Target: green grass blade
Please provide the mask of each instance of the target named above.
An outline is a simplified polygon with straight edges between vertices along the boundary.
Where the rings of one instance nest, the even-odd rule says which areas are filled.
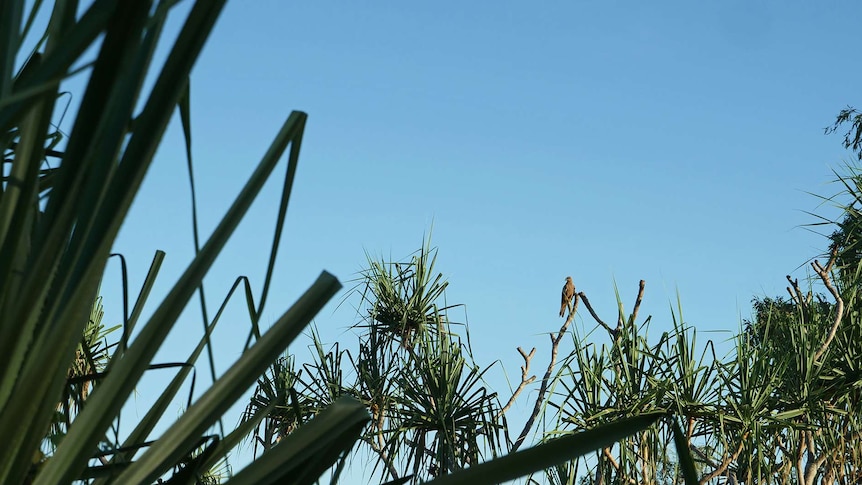
[[[254,346],[244,353],[236,363],[190,408],[180,418],[140,459],[117,479],[117,483],[151,483],[168,470],[200,439],[201,434],[221,416],[259,377],[267,368],[301,332],[318,312],[341,287],[337,279],[325,271],[318,279]]]
[[[3,273],[2,298],[4,305],[14,306],[20,299],[18,293],[21,277],[25,272],[34,224],[38,212],[36,184],[43,151],[40,135],[47,130],[54,99],[43,97],[41,102],[34,105],[22,125],[26,130],[16,150],[9,183],[0,204],[0,218],[7,222],[0,240]],[[35,392],[29,396],[38,396],[46,389],[45,385],[52,380],[42,377],[38,383],[27,382],[22,377],[21,369],[27,366],[24,349],[32,345],[37,328],[34,320],[23,322],[4,319],[0,325],[0,336],[5,340],[1,347],[8,352],[0,362],[7,363],[0,374],[0,406],[4,415],[0,420],[0,429],[14,433],[7,441],[8,451],[4,459],[0,459],[0,483],[7,474],[16,476],[22,473],[21,448],[28,449],[36,439],[26,432],[30,423],[39,422],[39,418],[45,415],[38,406],[33,406],[31,402],[9,403],[16,395],[15,389],[25,389]]]
[[[0,276],[2,283],[3,299],[14,299],[29,252],[38,205],[37,201],[39,172],[44,154],[43,135],[48,129],[55,98],[43,96],[40,103],[34,104],[22,121],[20,140],[16,147],[0,204]],[[0,330],[0,335],[5,339],[9,337]],[[4,326],[4,331],[11,329]],[[9,303],[15,301],[5,300]]]
[[[48,428],[66,380],[66,364],[72,361],[75,349],[91,312],[100,280],[100,273],[93,272],[84,277],[77,286],[75,297],[64,313],[68,326],[55,334],[67,335],[70,345],[66,348],[42,346],[40,339],[35,343],[34,348],[47,350],[30,356],[25,360],[22,372],[15,385],[13,396],[27,396],[27,399],[12,399],[3,409],[3,414],[0,418],[0,433],[7,437],[6,446],[15,453],[0,454],[0,483],[19,483],[20,479],[29,467],[32,457],[32,450],[38,449],[43,434],[31,432],[35,429],[43,430]],[[68,335],[73,329],[78,329],[78,337]],[[63,369],[58,372],[52,369]]]
[[[233,485],[262,485],[274,483],[289,483],[299,485],[317,483],[320,474],[333,465],[343,452],[352,448],[370,417],[362,404],[350,397],[342,397],[307,423],[285,438],[281,442],[241,471],[226,483]]]
[[[44,482],[37,482],[37,485],[68,481],[72,479],[85,463],[88,453],[94,448],[138,381],[202,279],[254,200],[279,160],[289,141],[301,135],[306,117],[304,113],[294,112],[288,119],[263,159],[207,242],[160,305],[122,359],[112,361],[108,370],[108,376],[89,398],[88,405],[79,416],[67,435],[39,478],[46,477]],[[103,247],[105,254],[107,259],[107,248]]]
[[[14,92],[28,90],[35,87],[40,87],[33,91],[34,95],[56,88],[72,64],[79,60],[84,52],[105,29],[116,7],[120,0],[95,0],[86,11],[74,28],[65,33],[63,42],[58,44],[56,49],[46,55],[38,70],[34,70],[30,75],[20,77],[15,83]],[[32,100],[29,98],[4,105],[0,109],[0,133],[5,132],[13,125],[21,110],[25,109]]]
[[[13,82],[13,77],[14,63],[21,39],[20,34],[24,3],[19,1],[5,1],[0,4],[0,98],[5,97],[11,93]]]
[[[20,322],[33,322],[38,318],[43,322],[63,322],[61,327],[74,334],[74,328],[68,329],[70,321],[60,313],[68,304],[69,294],[75,289],[66,285],[70,274],[61,268],[59,281],[52,282],[47,299],[49,306],[43,308],[42,303],[49,278],[58,257],[67,261],[78,261],[80,256],[76,251],[68,252],[63,249],[67,242],[64,237],[55,237],[53,246],[45,247],[39,237],[33,244],[39,257],[29,257],[42,261],[26,273],[27,279],[24,284],[23,299],[16,300],[16,307],[4,315]],[[95,85],[112,85],[116,79],[123,55],[134,41],[134,25],[142,26],[147,12],[145,7],[143,11],[121,10],[117,12],[116,26],[109,30],[88,90],[91,102],[100,101],[92,96]],[[122,133],[112,126],[118,124],[109,118],[111,113],[128,116],[132,109],[131,102],[122,103],[120,97],[99,94],[104,102],[109,97],[116,102],[113,109],[107,111],[100,102],[90,110],[85,103],[80,110],[84,113],[104,112],[113,133],[101,133],[94,145],[101,149],[87,152],[86,160],[100,160],[105,167],[114,159],[105,152],[114,153],[120,146]],[[68,229],[75,227],[74,235],[84,232],[93,211],[85,211],[86,218],[75,219],[72,208],[80,205],[83,200],[99,199],[98,193],[74,194],[76,198],[57,202],[64,194],[52,194],[48,204],[63,204],[69,211],[62,224],[57,224],[55,234],[68,233]],[[67,332],[59,332],[50,324],[40,325],[40,348],[61,349],[70,345]],[[75,160],[64,158],[63,167],[71,166],[68,170],[74,170]],[[77,274],[76,281],[83,279],[83,274],[93,269],[88,265]],[[103,128],[105,119],[95,118],[88,121]],[[90,254],[80,257],[81,263],[90,263]],[[69,144],[76,146],[91,145],[86,141]],[[50,356],[63,356],[68,352],[53,352]],[[38,70],[43,63],[38,63],[32,70]],[[93,188],[100,192],[102,183]],[[90,179],[99,178],[90,172]],[[116,92],[122,92],[122,88],[118,86]],[[50,358],[45,364],[50,367]],[[83,132],[87,135],[96,133]],[[13,354],[12,359],[19,358]],[[85,178],[82,174],[79,179]]]
[[[77,338],[86,323],[81,317],[79,299],[94,299],[95,286],[72,284],[72,282],[93,281],[94,274],[101,274],[107,257],[104,251],[82,252],[76,241],[79,235],[86,236],[94,211],[92,205],[98,201],[115,155],[123,140],[124,123],[133,109],[133,96],[126,87],[125,59],[136,47],[147,16],[148,6],[146,2],[127,4],[115,11],[97,60],[76,126],[90,114],[95,122],[95,131],[85,132],[83,136],[92,135],[93,140],[70,144],[81,148],[75,153],[86,156],[86,162],[78,166],[92,165],[97,170],[88,172],[85,183],[90,189],[66,205],[83,209],[76,218],[73,210],[63,226],[75,228],[68,250],[55,252],[61,257],[58,276],[45,292],[46,282],[35,277],[34,272],[27,272],[30,281],[24,287],[33,290],[21,293],[26,298],[16,298],[11,314],[28,327],[38,322],[37,336],[32,346],[17,345],[12,355],[13,363],[27,355],[19,380],[24,382],[37,402],[49,403],[59,398],[63,381],[59,379],[44,379],[45,369],[62,369],[74,354]],[[46,429],[53,418],[53,412],[47,405],[29,408],[12,427],[26,423],[36,429]],[[45,255],[45,247],[40,247],[45,261],[56,261],[56,254]],[[44,355],[27,351],[31,348],[46,349]],[[74,159],[64,159],[63,165],[76,166]],[[105,86],[106,94],[93,94]],[[35,443],[26,443],[23,448],[29,450]],[[29,440],[40,438],[31,432]],[[44,294],[48,305],[41,305]],[[36,133],[47,133],[46,127]],[[32,68],[39,70],[41,62]],[[7,429],[8,425],[0,425],[0,429]]]
[[[676,418],[671,417],[674,442],[686,485],[698,485],[699,481],[692,455],[687,442],[685,434],[680,427]]]
[[[265,304],[267,299],[269,289],[274,269],[276,257],[280,243],[284,225],[286,214],[295,176],[301,144],[301,132],[300,135],[294,138],[289,154],[288,165],[283,186],[276,223],[275,232],[273,240],[259,304],[255,311],[254,320],[254,325],[257,326]]]
[[[169,55],[142,112],[135,121],[133,134],[123,155],[112,191],[107,194],[107,199],[116,209],[112,215],[102,222],[109,234],[116,234],[142,181],[169,121],[174,108],[177,104],[184,90],[191,69],[224,5],[225,0],[207,1],[198,0],[192,8],[172,50]]]
[[[207,343],[232,295],[244,278],[238,278],[230,290],[207,330],[207,335],[201,338],[198,344],[185,362],[189,365],[181,368],[138,424],[125,440],[122,447],[132,449],[134,444],[143,442],[147,439],[178,392],[188,376],[192,365],[196,362]],[[128,453],[117,453],[111,460],[119,462],[130,461],[134,452]],[[99,485],[100,481],[93,485]]]
[[[515,479],[567,461],[595,450],[612,445],[621,439],[648,428],[665,416],[666,412],[654,412],[624,419],[589,430],[566,436],[484,463],[427,482],[436,485],[465,485],[496,484]]]
[[[190,85],[187,79],[185,88],[179,100],[178,105],[184,141],[191,201],[193,242],[196,255],[200,250],[200,242],[198,226],[197,205],[193,165],[191,131]],[[210,377],[213,382],[217,379],[213,352],[207,329],[209,322],[203,279],[198,286],[198,293],[201,311],[202,323],[206,340],[207,357],[210,373]],[[219,428],[221,435],[225,435],[223,423],[219,419]]]
[[[134,306],[128,320],[122,339],[122,350],[124,351],[128,346],[128,339],[138,321],[152,289],[165,256],[165,251],[157,250],[154,256]]]
[[[247,418],[224,438],[220,440],[215,450],[210,458],[202,464],[202,469],[208,469],[212,467],[230,451],[240,444],[242,440],[252,432],[264,418],[268,417],[270,414],[283,399],[283,393],[280,393],[266,406],[257,410],[251,417]]]
[[[35,0],[32,4],[29,14],[21,32],[21,39],[27,38],[28,35],[42,6],[43,2],[42,0]]]

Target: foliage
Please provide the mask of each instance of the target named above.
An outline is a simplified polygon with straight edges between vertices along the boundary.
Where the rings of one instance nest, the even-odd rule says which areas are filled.
[[[118,340],[109,343],[97,295],[112,247],[175,108],[179,108],[191,176],[190,71],[225,2],[196,1],[162,66],[153,66],[153,51],[175,2],[96,0],[78,12],[78,2],[55,0],[42,38],[29,53],[23,45],[43,4],[13,0],[0,3],[0,148],[3,152],[0,215],[0,430],[6,441],[0,461],[0,483],[151,483],[166,477],[172,483],[211,482],[232,448],[253,431],[257,460],[227,480],[238,483],[312,482],[329,469],[336,481],[353,449],[376,455],[375,472],[396,482],[495,483],[542,470],[551,483],[572,483],[580,474],[587,483],[732,482],[779,483],[855,483],[862,479],[862,427],[859,419],[862,358],[859,289],[862,179],[856,171],[840,179],[851,199],[831,239],[829,263],[812,265],[815,276],[807,293],[790,278],[789,297],[755,299],[755,314],[736,338],[733,353],[718,359],[711,342],[698,348],[694,329],[672,310],[673,330],[649,340],[650,317],[638,322],[643,282],[631,313],[626,314],[619,296],[616,328],[604,323],[582,292],[576,296],[564,326],[552,337],[552,356],[532,414],[515,442],[509,442],[505,412],[520,391],[534,381],[526,375],[532,353],[524,353],[523,382],[505,407],[483,378],[490,368],[474,363],[466,327],[450,322],[443,275],[434,271],[436,252],[426,245],[406,263],[371,259],[356,292],[361,300],[356,348],[326,347],[314,331],[312,361],[301,366],[281,353],[341,285],[326,272],[262,335],[258,325],[267,297],[306,120],[305,113],[292,112],[243,189],[208,240],[200,245],[194,221],[196,256],[163,300],[154,305],[148,299],[164,255],[158,251],[131,313],[125,311]],[[202,280],[286,150],[288,161],[266,276],[256,304],[249,280],[239,277],[213,319],[207,319]],[[209,339],[229,298],[243,284],[250,313],[252,346],[209,388],[161,437],[151,435],[205,349],[213,366]],[[196,291],[202,299],[203,335],[184,363],[154,363],[153,356]],[[127,432],[119,411],[143,374],[150,369],[169,366],[177,370],[151,410]],[[90,75],[68,137],[52,124],[63,80],[84,69]],[[254,381],[258,385],[240,425],[227,434],[208,431]],[[580,298],[609,340],[599,344],[570,326]],[[843,143],[861,158],[862,115],[848,107],[830,130],[851,123]],[[517,450],[540,413],[553,423],[535,447]],[[574,348],[556,365],[561,338],[569,333]],[[152,89],[144,93],[144,79],[154,67],[158,70]],[[140,322],[146,304],[153,306],[152,317]],[[597,448],[595,459],[579,459]]]
[[[255,436],[255,443],[266,449],[294,431],[297,422],[315,414],[327,403],[344,394],[354,396],[367,406],[372,416],[371,424],[361,437],[362,446],[378,458],[376,467],[383,466],[389,479],[400,479],[407,471],[415,478],[436,476],[467,467],[501,451],[498,418],[499,406],[496,395],[487,388],[482,378],[487,369],[482,369],[473,362],[469,349],[454,332],[446,311],[452,308],[437,304],[447,284],[440,273],[434,274],[435,251],[425,245],[407,262],[388,262],[369,259],[369,268],[353,291],[360,296],[362,321],[352,327],[358,332],[357,350],[342,349],[337,343],[327,351],[316,332],[312,332],[314,351],[311,362],[296,370],[293,356],[285,357],[270,368],[270,373],[261,379],[246,412],[246,417],[269,405],[280,393],[284,400],[264,420]]]
[[[583,299],[597,326],[585,335],[573,331],[574,350],[565,360],[555,380],[556,393],[549,399],[558,421],[545,434],[549,438],[603,425],[630,414],[671,409],[683,420],[685,446],[691,449],[700,483],[773,483],[778,484],[857,483],[862,477],[862,424],[858,416],[862,383],[862,323],[860,319],[858,246],[862,217],[852,207],[860,201],[862,181],[856,171],[841,180],[851,199],[830,242],[830,260],[825,266],[812,262],[814,277],[804,291],[797,280],[787,277],[790,299],[765,297],[753,299],[753,319],[746,320],[729,356],[717,356],[711,341],[696,351],[696,331],[682,320],[682,309],[672,313],[675,328],[652,343],[646,336],[651,318],[638,325],[632,316],[626,317],[620,299],[617,328],[610,328]],[[662,452],[670,431],[652,428],[603,449],[592,462],[582,460],[546,470],[545,479],[551,483],[572,483],[580,471],[582,483],[677,483],[679,458]],[[590,342],[589,334],[605,329],[611,343]],[[818,282],[822,292],[815,291]]]
[[[226,435],[207,432],[231,405],[248,389],[341,286],[326,272],[261,336],[257,325],[266,299],[307,115],[292,112],[230,208],[164,299],[154,305],[147,299],[165,253],[158,251],[131,313],[125,311],[118,343],[106,344],[97,294],[112,247],[175,108],[179,106],[191,168],[191,125],[189,117],[189,73],[223,7],[225,1],[195,1],[174,44],[161,65],[153,64],[153,51],[176,2],[96,0],[79,10],[78,2],[58,0],[50,5],[48,25],[31,52],[24,43],[44,3],[13,0],[0,3],[0,149],[3,155],[0,200],[0,429],[6,440],[0,459],[0,483],[62,484],[71,482],[149,484],[164,476],[172,483],[194,483],[215,475],[207,474],[252,428],[243,426]],[[151,361],[195,291],[202,290],[202,280],[286,150],[288,164],[268,270],[257,306],[245,279],[255,343],[158,438],[150,436],[210,339],[220,313],[211,321],[205,320],[204,334],[147,414],[126,431],[119,411],[146,370],[166,366]],[[356,400],[339,399],[266,455],[229,480],[238,483],[269,483],[290,475],[294,483],[311,483],[354,443],[368,417]],[[90,74],[68,137],[51,122],[63,80],[82,70]],[[151,69],[156,71],[154,85],[145,93],[143,81]],[[152,305],[152,315],[145,321],[140,317],[146,304]]]
[[[582,291],[574,296],[565,325],[551,336],[551,359],[527,424],[514,442],[510,442],[505,413],[522,390],[536,381],[528,372],[535,350],[523,352],[522,383],[503,407],[481,378],[487,370],[473,364],[468,347],[455,336],[445,311],[436,304],[447,283],[423,267],[435,261],[426,245],[409,263],[370,260],[358,292],[361,296],[358,352],[342,349],[336,344],[327,352],[315,333],[313,339],[316,352],[313,362],[276,385],[276,379],[259,381],[258,395],[292,395],[284,422],[296,422],[296,416],[313,416],[318,406],[304,406],[348,393],[365,403],[374,418],[361,443],[377,455],[385,477],[398,482],[435,477],[434,483],[495,483],[532,473],[528,482],[567,483],[773,483],[778,484],[857,483],[862,477],[862,427],[856,412],[860,409],[862,324],[858,295],[862,237],[862,213],[855,208],[862,200],[862,176],[853,170],[840,180],[851,200],[830,239],[827,264],[812,261],[813,275],[806,290],[788,276],[788,297],[766,297],[753,299],[753,318],[744,322],[728,356],[717,356],[712,340],[698,346],[696,329],[683,320],[681,308],[671,309],[672,330],[650,340],[651,317],[637,320],[646,284],[642,281],[631,313],[626,313],[618,293],[616,327],[606,324]],[[568,328],[582,302],[597,325],[585,332]],[[546,424],[539,444],[524,451],[517,450],[538,417]],[[291,433],[292,426],[274,426],[257,439],[272,443]],[[449,403],[469,403],[475,397],[493,396],[488,407],[470,406],[455,414]],[[569,335],[574,349],[555,364],[562,336]],[[564,443],[568,445],[566,456],[550,454]],[[249,406],[249,414],[269,404],[264,400]],[[454,426],[456,416],[467,416],[463,427]],[[596,341],[606,331],[608,341]],[[441,413],[447,420],[434,422]]]
[[[60,400],[55,418],[51,421],[51,427],[47,437],[49,449],[53,452],[64,436],[75,417],[83,407],[92,390],[94,382],[100,380],[107,366],[112,349],[116,344],[109,344],[106,337],[110,333],[117,330],[119,326],[105,328],[102,322],[104,312],[101,296],[95,300],[81,340],[76,349],[74,358],[67,372],[67,385],[63,390],[63,395]]]
[[[849,149],[854,152],[859,160],[862,160],[862,113],[850,106],[841,110],[832,126],[828,127],[824,130],[826,134],[831,134],[836,132],[843,126],[849,122],[851,128],[848,128],[844,135],[843,144],[844,148]]]
[[[657,422],[668,423],[663,440],[673,439],[675,429],[666,409],[634,410],[611,416],[582,431],[519,452],[517,444],[509,441],[505,414],[510,404],[501,408],[498,397],[483,380],[490,367],[481,367],[473,361],[469,345],[456,332],[456,328],[469,337],[466,325],[455,324],[449,321],[449,311],[458,305],[438,304],[448,283],[433,269],[437,253],[427,242],[409,261],[395,262],[371,259],[353,293],[359,297],[360,322],[351,327],[358,332],[356,348],[344,349],[337,343],[326,351],[316,332],[312,331],[313,350],[311,362],[297,369],[294,356],[287,356],[272,366],[267,376],[261,378],[246,412],[247,417],[272,408],[255,433],[255,448],[266,450],[296,430],[296,423],[315,414],[321,406],[340,395],[352,395],[366,405],[373,418],[354,453],[369,453],[378,458],[373,470],[394,483],[434,478],[433,483],[496,483],[509,480],[555,465],[565,468],[569,460],[644,429],[652,430]],[[574,310],[554,341],[556,347],[574,315]],[[517,442],[521,441],[530,428],[529,422]]]

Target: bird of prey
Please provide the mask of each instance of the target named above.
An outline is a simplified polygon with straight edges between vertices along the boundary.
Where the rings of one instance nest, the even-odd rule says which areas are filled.
[[[575,287],[572,280],[571,276],[566,277],[566,282],[562,290],[561,306],[559,315],[562,317],[565,315],[565,311],[574,296],[575,292]]]

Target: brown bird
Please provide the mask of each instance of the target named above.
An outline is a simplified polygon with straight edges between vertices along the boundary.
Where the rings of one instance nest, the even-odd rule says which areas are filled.
[[[575,287],[572,280],[571,276],[566,277],[566,282],[562,290],[562,295],[561,306],[559,314],[562,318],[565,314],[566,309],[574,296],[575,292]]]

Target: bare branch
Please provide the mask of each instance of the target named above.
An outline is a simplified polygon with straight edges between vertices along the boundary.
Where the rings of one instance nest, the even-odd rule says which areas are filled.
[[[578,295],[583,300],[585,305],[593,318],[598,323],[611,335],[612,339],[615,339],[616,335],[616,331],[608,326],[596,313],[589,302],[588,298],[586,296],[583,292],[578,293]]]
[[[825,268],[816,260],[811,263],[812,267],[821,279],[828,290],[836,301],[836,312],[835,319],[826,339],[818,351],[814,354],[814,361],[817,362],[826,351],[836,334],[839,325],[843,317],[844,307],[844,302],[838,291],[831,282],[830,273],[832,267],[837,257],[837,248],[833,250],[829,260]]]
[[[580,298],[579,297],[583,298],[583,293],[579,293],[574,296],[573,306],[565,322],[562,326],[557,334],[550,333],[551,341],[551,358],[540,385],[539,391],[533,409],[522,430],[518,437],[513,444],[511,452],[515,452],[524,442],[540,412],[552,373],[557,361],[559,343],[573,320],[577,310]]]
[[[800,304],[799,303],[796,297],[791,288],[792,287],[786,287],[786,289],[787,291],[790,296],[792,302],[796,304]]]
[[[635,304],[632,312],[629,318],[629,324],[632,325],[635,323],[638,313],[640,306],[642,302],[645,289],[645,280],[639,280],[639,289]]]
[[[550,379],[557,362],[559,346],[561,340],[575,316],[580,300],[582,300],[593,318],[608,332],[615,341],[618,331],[609,327],[597,314],[590,304],[588,299],[584,292],[579,292],[574,295],[572,306],[567,319],[558,332],[549,334],[551,341],[551,358],[540,385],[539,391],[532,411],[517,439],[513,443],[511,452],[515,452],[523,444],[540,412]],[[499,415],[503,415],[512,405],[516,397],[521,393],[525,386],[533,382],[534,377],[526,378],[530,361],[534,354],[535,348],[527,356],[519,346],[519,352],[525,360],[525,364],[522,368],[522,381]],[[645,281],[640,279],[639,290],[635,305],[629,319],[634,323],[642,301],[645,287]]]
[[[536,377],[535,375],[528,377],[530,362],[535,354],[536,348],[532,348],[529,354],[525,353],[521,347],[518,347],[517,350],[521,355],[525,362],[524,366],[521,366],[521,372],[522,376],[520,385],[516,389],[507,403],[500,411],[497,415],[497,419],[503,416],[511,407],[514,403],[516,399],[526,386],[535,381]]]
[[[786,275],[786,278],[791,285],[792,291],[791,296],[796,304],[800,305],[804,305],[806,299],[803,294],[798,284],[798,279],[792,279],[790,275]],[[788,288],[788,292],[791,292],[790,288]]]
[[[837,245],[832,251],[826,267],[825,270],[828,273],[830,273],[835,262],[836,262],[838,254],[838,250]]]

